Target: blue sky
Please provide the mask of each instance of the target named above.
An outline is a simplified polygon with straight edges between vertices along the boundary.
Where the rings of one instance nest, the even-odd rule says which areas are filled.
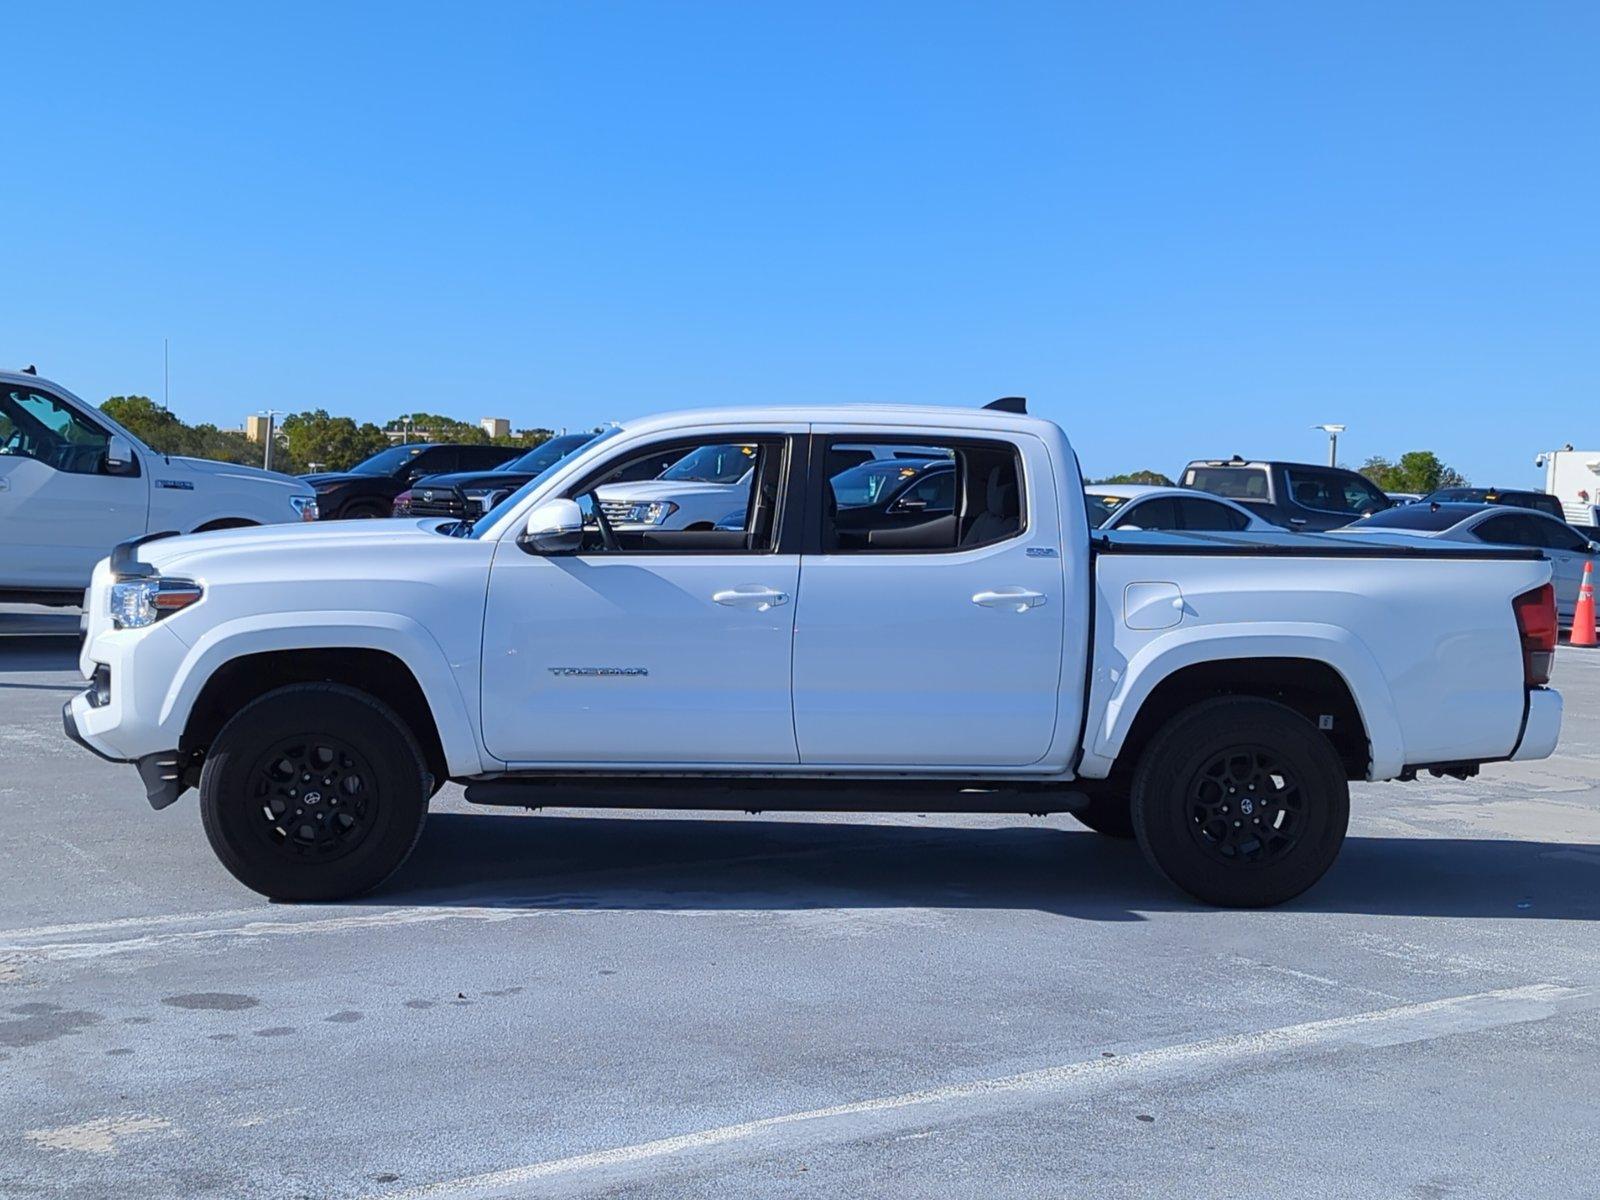
[[[375,420],[413,409],[568,426],[702,403],[865,401],[973,403],[1016,392],[1067,427],[1089,472],[1178,467],[1191,457],[1234,453],[1318,459],[1325,450],[1313,422],[1346,421],[1345,461],[1432,447],[1480,483],[1534,481],[1533,453],[1568,440],[1591,444],[1600,382],[1600,6],[1592,4],[924,4],[270,5],[30,6],[2,18],[9,63],[0,126],[8,183],[0,197],[0,364],[31,363],[87,398],[161,390],[161,338],[172,338],[172,405],[184,418],[236,425],[255,409],[323,407]]]

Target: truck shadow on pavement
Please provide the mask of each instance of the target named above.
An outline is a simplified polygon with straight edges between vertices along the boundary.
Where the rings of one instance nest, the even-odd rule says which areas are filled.
[[[0,675],[72,672],[72,682],[37,682],[22,680],[0,679],[0,689],[57,691],[70,694],[83,690],[84,683],[77,681],[79,644],[76,632],[40,635],[11,636],[6,622],[0,619],[0,638]],[[0,613],[1,618],[15,615]]]
[[[1050,827],[965,827],[709,818],[669,819],[628,816],[567,817],[443,812],[432,815],[411,861],[367,903],[565,910],[719,911],[854,908],[1012,908],[1094,921],[1140,921],[1148,913],[1201,907],[1163,884],[1132,843]],[[1318,886],[1278,911],[1387,915],[1568,920],[1600,920],[1600,845],[1447,838],[1351,837],[1334,869]]]

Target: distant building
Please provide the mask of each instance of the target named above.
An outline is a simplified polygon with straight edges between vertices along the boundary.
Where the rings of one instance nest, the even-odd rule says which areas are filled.
[[[245,426],[245,434],[252,443],[261,444],[267,436],[270,426],[268,416],[256,414],[247,416]]]
[[[480,420],[480,426],[491,439],[510,436],[511,430],[510,419],[501,417],[485,417]]]

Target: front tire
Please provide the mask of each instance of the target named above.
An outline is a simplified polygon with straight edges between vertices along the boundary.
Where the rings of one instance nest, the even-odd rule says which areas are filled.
[[[244,885],[275,900],[326,901],[356,896],[379,885],[404,863],[420,836],[433,784],[415,738],[394,711],[367,694],[340,684],[294,684],[271,691],[242,708],[218,733],[207,754],[200,781],[200,806],[205,833],[220,862]]]
[[[1285,902],[1314,885],[1332,865],[1345,837],[1350,810],[1345,769],[1331,744],[1300,714],[1280,704],[1255,698],[1220,698],[1203,702],[1174,716],[1151,740],[1134,771],[1131,824],[1146,857],[1169,881],[1203,902],[1228,907],[1263,907]]]

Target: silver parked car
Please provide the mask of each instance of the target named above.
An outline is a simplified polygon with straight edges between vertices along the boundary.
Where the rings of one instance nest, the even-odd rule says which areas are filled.
[[[1532,509],[1491,504],[1423,501],[1377,512],[1333,533],[1384,539],[1427,537],[1451,541],[1540,549],[1551,562],[1559,622],[1570,627],[1585,564],[1600,556],[1600,546],[1567,523]]]

